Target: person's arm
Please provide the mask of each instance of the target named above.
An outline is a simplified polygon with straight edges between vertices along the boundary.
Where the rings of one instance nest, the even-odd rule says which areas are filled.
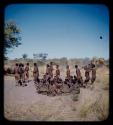
[[[39,75],[39,69],[37,67],[38,77]]]
[[[13,71],[14,75],[16,73],[15,69],[14,67]]]
[[[24,70],[27,71],[27,67],[25,67]]]
[[[59,71],[59,76],[60,74],[60,69]]]
[[[35,66],[33,69],[33,73],[35,73]]]

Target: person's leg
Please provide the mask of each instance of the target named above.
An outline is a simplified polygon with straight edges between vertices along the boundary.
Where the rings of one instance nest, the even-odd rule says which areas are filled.
[[[25,82],[24,77],[25,79],[25,74],[23,72],[22,74],[22,86],[25,86]]]
[[[18,77],[16,73],[15,75],[15,79],[16,87],[18,84]]]
[[[27,72],[26,71],[24,76],[25,78],[26,83],[28,78],[27,77]]]
[[[24,73],[22,73],[22,76],[23,86],[27,86],[28,85],[24,82],[26,82],[25,77],[26,74]]]
[[[62,84],[59,84],[59,92],[61,95],[62,91]]]
[[[33,73],[33,78],[35,84],[35,73]]]
[[[84,83],[82,78],[81,76],[80,81],[81,86],[84,86]]]
[[[27,72],[27,80],[29,83],[29,72]]]
[[[22,80],[24,84],[25,82],[25,73],[22,73]]]
[[[50,94],[51,92],[51,86],[52,85],[48,84],[47,94]]]
[[[37,81],[37,77],[35,72],[34,74],[34,82],[36,85]]]
[[[91,91],[94,87],[94,82],[96,78],[92,77],[91,80],[91,86],[90,84]]]
[[[22,74],[19,74],[19,81],[18,82],[21,87],[22,84]]]
[[[78,81],[79,86],[82,87],[80,79]]]
[[[21,75],[17,74],[17,85],[19,85],[20,76]]]
[[[92,85],[94,83],[96,78],[94,77],[92,77],[91,82]]]
[[[68,85],[69,89],[71,86],[69,82]]]
[[[87,76],[84,82],[84,86],[86,87],[88,82],[89,82],[89,78]]]
[[[38,75],[37,76],[36,82],[39,84],[40,82]]]
[[[80,77],[77,81],[77,82],[80,88],[81,87],[83,86],[83,82],[81,78]]]
[[[52,87],[52,95],[56,96],[55,95],[57,94],[57,90],[56,85],[53,84]]]

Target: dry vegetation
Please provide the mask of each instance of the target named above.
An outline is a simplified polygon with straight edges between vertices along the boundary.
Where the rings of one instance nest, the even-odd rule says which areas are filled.
[[[27,87],[16,87],[14,81],[14,77],[9,76],[5,76],[4,79],[4,116],[9,120],[17,120],[38,121],[102,121],[106,119],[108,117],[109,113],[109,69],[106,65],[97,68],[97,78],[93,86],[90,86],[90,85],[86,88],[81,88],[80,90],[80,94],[73,93],[69,94],[69,93],[63,95],[59,95],[54,97],[46,96],[48,95],[37,94],[34,85],[32,81],[30,82]],[[72,75],[76,73],[75,72],[74,66],[76,61],[74,60],[69,60],[68,63],[70,66]],[[66,59],[65,61],[61,63],[60,67],[61,71],[61,77],[64,78],[65,74],[65,67]],[[45,65],[41,64],[39,67],[41,78],[45,70]],[[15,61],[10,61],[5,63],[7,67],[14,65]],[[30,68],[31,72],[30,73],[30,79],[32,80],[32,65],[33,61],[31,59]],[[83,77],[84,75],[84,70],[82,69],[81,69]],[[56,63],[60,64],[59,60],[58,59]],[[80,66],[81,67],[82,65],[82,61]],[[80,63],[80,59],[78,62]]]

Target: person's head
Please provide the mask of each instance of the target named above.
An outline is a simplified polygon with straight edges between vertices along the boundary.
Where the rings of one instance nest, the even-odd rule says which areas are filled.
[[[91,64],[89,63],[87,67],[90,68],[91,68]]]
[[[19,66],[20,67],[23,65],[20,63]]]
[[[34,66],[37,66],[36,62],[35,64],[34,62]]]
[[[47,64],[46,67],[49,67],[49,64]]]
[[[24,67],[24,64],[20,65],[23,67]]]
[[[29,66],[29,63],[25,64],[28,66]]]
[[[73,76],[70,76],[71,79],[73,79]]]
[[[66,68],[69,69],[69,65],[67,65]]]
[[[17,66],[18,66],[18,63],[14,64]]]
[[[75,74],[74,77],[75,78],[76,78]]]
[[[89,62],[88,66],[90,67],[91,65]]]
[[[50,62],[50,65],[53,65],[53,62]]]
[[[75,68],[78,68],[78,65],[75,65]]]
[[[93,63],[92,68],[95,68],[95,65]]]
[[[43,78],[46,78],[46,75],[43,75]]]
[[[57,70],[59,67],[59,65],[56,65]]]

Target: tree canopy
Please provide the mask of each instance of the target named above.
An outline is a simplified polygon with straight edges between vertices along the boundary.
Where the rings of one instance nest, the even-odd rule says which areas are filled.
[[[48,55],[47,53],[35,53],[37,54],[33,54],[33,58],[35,59],[44,60],[42,61],[46,60],[46,59]]]
[[[25,59],[29,56],[26,54],[24,54],[22,55],[23,59]]]
[[[20,43],[21,39],[20,34],[20,29],[16,24],[14,21],[7,21],[5,22],[4,31],[4,55],[6,56],[9,50],[15,48],[13,47],[17,47],[22,44]]]

